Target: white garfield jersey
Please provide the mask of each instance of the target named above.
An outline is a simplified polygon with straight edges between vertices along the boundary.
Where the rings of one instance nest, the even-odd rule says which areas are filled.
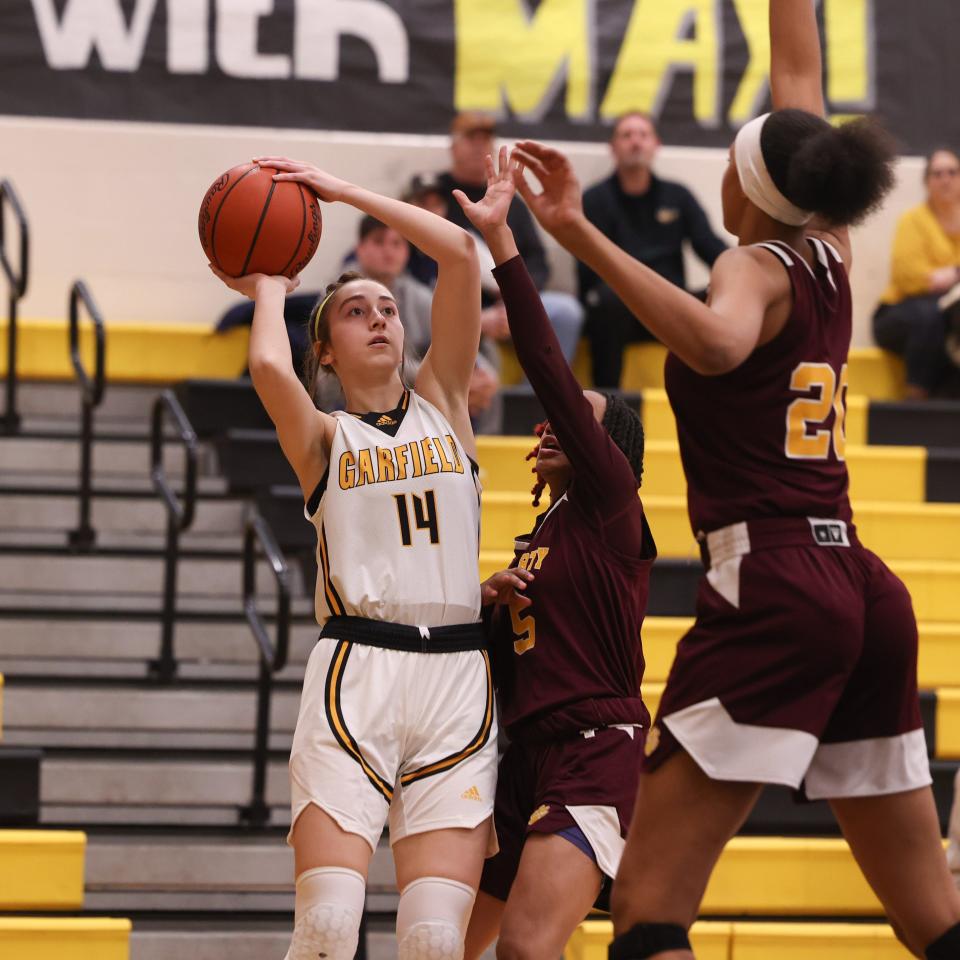
[[[430,403],[409,390],[397,411],[380,418],[403,417],[395,437],[349,413],[338,412],[325,490],[313,515],[306,514],[317,530],[318,581],[316,591],[316,618],[321,625],[331,616],[345,615],[425,627],[478,622],[481,613],[478,568],[480,505],[479,484],[470,461],[445,417]]]

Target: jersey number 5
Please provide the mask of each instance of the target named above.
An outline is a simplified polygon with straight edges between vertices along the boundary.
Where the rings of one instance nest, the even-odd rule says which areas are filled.
[[[414,493],[409,495],[413,505],[413,516],[417,530],[429,530],[430,543],[434,545],[439,544],[439,533],[434,490],[427,490],[422,498]],[[397,508],[402,544],[407,547],[412,545],[412,534],[406,494],[394,495]]]
[[[845,426],[848,373],[847,363],[842,366],[838,384],[834,369],[826,363],[805,362],[798,365],[793,371],[790,383],[791,391],[816,394],[794,400],[787,409],[785,451],[787,458],[806,460],[824,460],[829,459],[831,444],[838,460],[844,461],[846,443]],[[823,427],[832,410],[835,415],[832,430]]]

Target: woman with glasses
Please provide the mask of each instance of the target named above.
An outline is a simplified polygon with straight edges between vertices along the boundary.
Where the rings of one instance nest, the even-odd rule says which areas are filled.
[[[937,390],[951,369],[945,346],[946,322],[938,301],[960,281],[960,157],[951,149],[939,149],[928,157],[924,176],[927,195],[925,202],[905,212],[899,220],[893,247],[890,283],[873,318],[874,335],[878,344],[904,358],[906,365],[906,399],[924,400]]]

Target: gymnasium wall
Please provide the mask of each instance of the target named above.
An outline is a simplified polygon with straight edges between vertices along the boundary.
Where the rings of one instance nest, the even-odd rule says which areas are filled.
[[[425,135],[383,135],[117,122],[0,118],[0,175],[14,181],[30,217],[32,247],[30,288],[22,309],[23,317],[52,318],[64,315],[67,288],[75,277],[86,278],[110,323],[147,320],[210,324],[236,298],[209,275],[197,236],[197,210],[206,188],[219,172],[258,154],[275,152],[314,161],[375,190],[395,194],[414,172],[444,169],[447,161],[445,137]],[[902,160],[898,184],[883,210],[856,231],[856,264],[854,272],[855,344],[871,343],[869,318],[888,275],[889,250],[898,213],[922,199],[920,159]],[[665,146],[657,163],[660,174],[686,183],[702,201],[716,227],[720,228],[719,186],[726,163],[726,150]],[[303,275],[304,289],[316,289],[337,272],[341,258],[354,241],[358,212],[341,204],[323,207],[324,233],[319,252]],[[566,143],[579,174],[586,184],[607,174],[609,167],[605,144]],[[551,245],[555,287],[573,290],[573,263],[565,252]],[[705,282],[705,273],[698,261],[691,265],[691,282]]]

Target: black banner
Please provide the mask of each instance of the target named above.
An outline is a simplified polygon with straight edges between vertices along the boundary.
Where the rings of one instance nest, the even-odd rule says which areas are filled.
[[[765,108],[768,58],[767,0],[230,0],[3,0],[0,10],[0,114],[409,133],[443,133],[457,109],[483,109],[502,116],[506,134],[585,140],[606,139],[611,119],[631,108],[654,113],[666,143],[711,146],[727,145],[738,126]],[[825,50],[825,83],[831,110],[837,114],[876,112],[911,153],[960,141],[960,117],[952,100],[960,86],[960,5],[954,0],[820,0]]]

